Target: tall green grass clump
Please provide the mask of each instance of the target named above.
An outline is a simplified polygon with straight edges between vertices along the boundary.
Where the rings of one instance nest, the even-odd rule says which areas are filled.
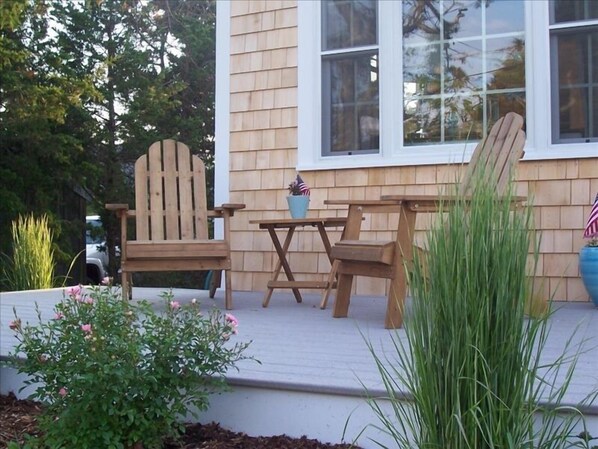
[[[533,294],[529,273],[534,271],[538,243],[533,231],[531,206],[513,207],[514,195],[512,185],[499,197],[491,173],[476,173],[467,195],[456,187],[456,202],[450,205],[445,201],[428,236],[427,252],[416,253],[411,275],[412,306],[406,317],[404,331],[398,330],[393,338],[395,354],[381,358],[371,349],[385,385],[393,412],[389,417],[380,400],[372,399],[370,403],[380,420],[378,427],[395,441],[398,447],[426,449],[547,448],[569,447],[573,438],[577,447],[586,447],[581,439],[572,437],[574,426],[583,425],[581,414],[575,407],[561,407],[560,403],[569,383],[577,355],[562,355],[552,364],[542,365],[540,359],[547,337],[550,311],[534,317],[526,316],[527,305]],[[569,412],[563,420],[556,417],[565,409]],[[539,404],[547,402],[553,403],[550,408]]]
[[[12,222],[11,232],[12,236],[12,258],[7,262],[4,272],[6,283],[10,289],[15,291],[35,289],[53,288],[55,264],[53,245],[53,234],[49,226],[48,218],[45,214],[36,219],[32,214],[26,216],[19,216],[17,220]]]

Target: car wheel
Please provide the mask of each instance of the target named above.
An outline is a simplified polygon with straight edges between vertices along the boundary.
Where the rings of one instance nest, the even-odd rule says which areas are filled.
[[[96,285],[100,284],[100,275],[99,271],[96,267],[92,265],[88,265],[86,270],[87,280],[88,284],[92,285]]]

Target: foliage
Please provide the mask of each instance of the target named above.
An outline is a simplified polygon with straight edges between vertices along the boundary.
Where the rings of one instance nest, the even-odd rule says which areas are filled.
[[[428,252],[421,256],[416,255],[411,278],[413,305],[405,321],[405,343],[399,331],[393,337],[396,359],[382,359],[371,349],[385,385],[395,415],[386,416],[379,401],[372,399],[370,403],[380,419],[382,429],[396,441],[398,447],[439,448],[567,448],[575,440],[578,448],[588,443],[573,436],[573,429],[584,424],[579,408],[561,406],[580,350],[569,356],[571,339],[564,352],[556,361],[545,365],[541,358],[549,329],[549,310],[534,317],[524,317],[532,292],[532,282],[527,278],[528,252],[531,247],[537,256],[537,243],[532,232],[531,205],[512,212],[512,187],[504,198],[497,198],[495,185],[489,173],[477,173],[472,195],[468,200],[457,190],[457,202],[449,207],[443,204],[437,222],[428,235]],[[402,393],[405,389],[412,398],[406,401]],[[540,415],[540,422],[534,425],[535,414]],[[558,412],[567,414],[560,421],[557,417]]]
[[[25,212],[48,213],[56,224],[57,241],[66,261],[72,259],[75,248],[69,248],[66,237],[75,231],[76,223],[65,223],[61,213],[70,206],[64,194],[80,184],[94,194],[93,209],[99,212],[107,232],[107,243],[111,264],[117,260],[114,250],[118,229],[115,217],[104,212],[103,205],[109,202],[132,202],[132,163],[155,140],[176,138],[185,142],[205,161],[209,176],[209,202],[213,196],[215,24],[215,0],[152,0],[145,2],[122,0],[87,1],[83,0],[13,0],[0,4],[0,143],[0,251],[10,252],[7,244],[11,219]]]
[[[12,258],[6,261],[3,271],[4,280],[11,290],[15,291],[52,288],[54,283],[54,275],[55,263],[53,247],[53,234],[49,226],[48,217],[44,215],[38,218],[28,214],[28,216],[19,216],[17,220],[12,223],[12,237],[13,247]]]
[[[81,98],[93,89],[87,78],[72,78],[60,73],[60,61],[51,52],[46,10],[43,1],[33,0],[14,0],[0,3],[0,129],[0,229],[0,252],[9,253],[11,223],[20,213],[48,214],[50,220],[55,224],[58,209],[64,206],[64,193],[80,182],[86,167],[81,143],[66,125],[66,120],[71,110],[79,106]],[[56,223],[55,239],[68,252],[67,235],[59,233],[62,223]]]
[[[237,331],[237,320],[230,314],[223,315],[216,310],[204,315],[197,302],[182,306],[168,293],[163,295],[166,311],[162,314],[157,313],[147,301],[134,304],[122,300],[114,289],[99,287],[87,294],[78,287],[67,289],[68,296],[56,306],[54,319],[43,321],[38,309],[39,324],[25,326],[17,316],[10,326],[15,331],[18,341],[13,357],[25,356],[24,361],[17,360],[19,372],[30,375],[27,385],[38,385],[33,397],[46,403],[40,425],[45,434],[45,445],[54,448],[126,448],[141,444],[145,447],[159,447],[164,437],[179,434],[184,428],[176,419],[186,413],[188,405],[204,411],[208,406],[208,393],[225,388],[225,371],[244,358],[241,354],[248,344],[229,345],[228,341]]]

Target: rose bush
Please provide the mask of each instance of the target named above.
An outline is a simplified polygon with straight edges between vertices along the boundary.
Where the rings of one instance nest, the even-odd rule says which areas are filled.
[[[12,355],[19,371],[30,376],[25,385],[36,385],[32,398],[46,403],[40,425],[45,434],[42,444],[54,448],[103,448],[160,447],[164,438],[176,436],[185,428],[179,420],[189,411],[207,409],[209,393],[226,388],[224,374],[244,357],[242,353],[249,343],[232,343],[228,340],[237,333],[238,322],[234,316],[214,310],[204,314],[195,300],[185,306],[174,300],[171,293],[162,294],[166,306],[164,313],[157,313],[150,303],[123,301],[117,291],[109,287],[94,288],[89,294],[79,287],[72,287],[56,307],[53,319],[43,320],[38,309],[38,324],[23,323],[17,316],[9,325],[15,331],[18,342]]]

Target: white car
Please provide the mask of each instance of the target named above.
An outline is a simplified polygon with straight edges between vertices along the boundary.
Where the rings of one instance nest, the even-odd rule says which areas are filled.
[[[103,278],[107,276],[108,271],[108,254],[106,246],[105,235],[99,215],[86,216],[86,271],[88,282],[92,284],[100,284]]]

